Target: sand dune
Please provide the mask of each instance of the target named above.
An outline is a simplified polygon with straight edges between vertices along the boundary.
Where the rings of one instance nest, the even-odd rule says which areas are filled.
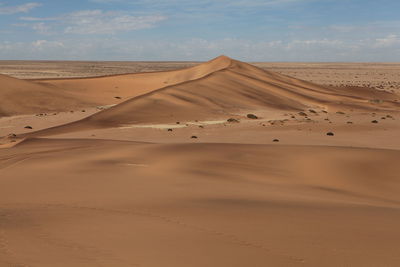
[[[41,84],[55,86],[58,88],[67,89],[71,92],[84,99],[89,99],[100,104],[106,104],[117,103],[114,98],[119,96],[124,100],[150,92],[153,90],[168,86],[201,78],[213,72],[226,68],[230,63],[230,59],[226,57],[222,56],[217,59],[190,68],[179,70],[161,72],[157,72],[130,74],[106,76],[102,77],[88,78],[68,79],[32,80]]]
[[[231,116],[237,115],[242,116],[249,112],[264,110],[299,111],[314,108],[327,111],[332,111],[353,109],[374,110],[393,110],[399,107],[399,103],[394,102],[396,95],[372,89],[364,90],[361,94],[354,90],[325,87],[279,74],[262,70],[249,64],[222,56],[208,62],[195,67],[180,71],[137,75],[108,77],[74,81],[82,84],[93,83],[106,85],[102,79],[109,81],[116,79],[120,82],[127,78],[136,82],[128,83],[134,88],[138,88],[137,82],[144,80],[153,82],[153,85],[142,85],[145,90],[133,90],[139,95],[108,109],[97,113],[80,121],[30,134],[28,136],[40,136],[99,128],[114,127],[142,123],[160,123],[212,119],[227,119]],[[153,89],[167,78],[178,84]],[[160,75],[158,80],[148,77],[148,75]],[[129,90],[122,86],[119,90],[124,90],[129,95]],[[379,104],[372,102],[379,98]],[[90,95],[96,94],[89,90]]]
[[[115,104],[121,102],[120,98],[125,99],[137,96],[168,85],[175,84],[203,77],[215,71],[225,68],[230,62],[228,58],[222,57],[217,60],[212,61],[188,69],[166,72],[146,73],[110,76],[91,78],[67,79],[43,80],[21,80],[4,75],[0,75],[0,82],[1,86],[0,95],[0,116],[8,116],[20,114],[26,114],[41,113],[53,111],[63,111],[74,110],[83,107],[89,107],[99,105]]]
[[[323,86],[260,69],[245,63],[223,56],[191,68],[166,72],[121,75],[96,78],[25,81],[2,76],[0,117],[84,106],[114,104],[109,108],[101,110],[92,107],[84,112],[67,112],[49,116],[26,115],[0,118],[0,181],[0,266],[192,266],[397,266],[399,262],[400,218],[400,143],[399,104],[397,95],[368,88],[339,88]],[[247,118],[248,113],[257,114],[257,119]],[[239,119],[228,123],[228,118]]]
[[[0,213],[2,217],[0,237],[0,263],[40,266],[191,266],[395,266],[398,262],[400,183],[397,175],[400,171],[398,163],[400,151],[323,147],[259,145],[221,144],[177,144],[165,145],[94,140],[47,140],[33,139],[14,147],[12,151],[0,150]]]
[[[21,80],[3,75],[0,75],[0,117],[22,114],[45,113],[45,112],[62,111],[93,105],[94,102],[78,99],[71,94],[64,90],[59,90],[53,87],[40,85],[29,81]]]

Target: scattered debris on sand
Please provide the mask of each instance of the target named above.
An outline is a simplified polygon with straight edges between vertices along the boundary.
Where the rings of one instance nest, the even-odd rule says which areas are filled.
[[[241,122],[237,119],[233,118],[229,118],[227,121],[227,122],[234,123],[238,123]]]
[[[380,104],[384,103],[384,100],[378,99],[373,99],[368,101],[371,103],[374,104]]]

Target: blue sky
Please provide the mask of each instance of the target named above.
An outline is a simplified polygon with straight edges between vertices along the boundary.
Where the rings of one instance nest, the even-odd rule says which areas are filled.
[[[84,60],[206,60],[222,54],[242,60],[253,61],[356,61],[360,62],[377,61],[400,61],[400,1],[396,0],[210,0],[74,0],[67,1],[49,0],[12,0],[4,1],[0,0],[0,59]]]

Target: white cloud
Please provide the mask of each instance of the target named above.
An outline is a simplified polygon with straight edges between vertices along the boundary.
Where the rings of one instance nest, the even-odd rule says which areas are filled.
[[[210,6],[208,5],[233,6],[251,7],[262,6],[267,6],[288,4],[300,2],[305,2],[316,1],[318,0],[167,0],[138,0],[134,1],[124,0],[89,0],[89,2],[100,3],[112,3],[119,2],[132,3],[138,5],[163,6],[161,7],[168,6]]]
[[[101,3],[105,4],[103,3],[107,4],[111,3],[126,2],[123,0],[89,0],[89,2],[97,3]]]
[[[31,22],[40,22],[31,24],[27,23],[17,25],[30,27],[40,33],[49,33],[49,28],[63,28],[61,33],[72,34],[80,34],[84,35],[89,34],[113,34],[121,32],[126,32],[155,27],[157,23],[166,19],[166,16],[157,15],[135,16],[125,12],[119,11],[113,11],[105,12],[101,10],[82,10],[56,17],[43,18],[31,17],[22,17],[21,20]]]
[[[87,11],[80,11],[68,15],[65,19],[69,26],[65,28],[65,33],[82,34],[112,34],[118,32],[125,32],[154,27],[156,23],[166,19],[166,17],[157,15],[143,16],[134,16],[117,12],[104,12],[100,10],[89,10]]]
[[[286,47],[288,49],[292,49],[301,47],[305,48],[309,48],[310,47],[315,48],[316,46],[323,47],[338,47],[344,44],[343,42],[344,41],[332,39],[334,40],[328,39],[313,39],[309,40],[294,40],[289,42]]]
[[[51,27],[42,22],[38,23],[36,23],[32,25],[32,29],[41,34],[51,34],[50,31]]]
[[[232,1],[224,1],[228,4],[232,6],[252,7],[272,6],[276,5],[275,6],[279,5],[288,4],[299,2],[305,2],[308,0],[234,0]]]
[[[383,47],[383,48],[387,47],[391,47],[396,45],[400,45],[400,36],[398,36],[394,34],[391,34],[383,38],[380,38],[376,39],[375,43],[375,47]]]
[[[344,33],[355,32],[353,31],[362,30],[366,28],[364,27],[356,26],[352,25],[332,25],[327,28],[330,30],[331,30]]]
[[[0,14],[4,14],[8,15],[20,13],[27,13],[33,9],[42,5],[40,3],[32,2],[31,3],[21,4],[23,5],[11,6],[0,6]]]
[[[25,21],[54,21],[59,19],[57,18],[46,18],[30,17],[21,17],[18,19]]]
[[[4,42],[0,42],[0,57],[6,59],[63,59],[58,55],[64,54],[70,48],[65,47],[63,43],[59,41],[39,40],[31,42],[10,42],[6,41]]]
[[[64,44],[62,42],[56,41],[40,40],[39,40],[32,42],[31,45],[34,49],[43,50],[45,50],[51,48],[64,48]]]
[[[20,43],[0,42],[0,58],[7,59],[58,59],[81,60],[206,60],[222,54],[246,61],[357,61],[400,61],[400,41],[392,42],[391,49],[376,46],[376,39],[363,39],[355,42],[324,39],[297,40],[287,41],[280,40],[259,42],[255,41],[228,38],[214,40],[192,39],[173,41],[122,40],[115,38],[86,37],[78,39],[48,40],[38,40],[34,42]],[[394,39],[394,37],[380,39]]]

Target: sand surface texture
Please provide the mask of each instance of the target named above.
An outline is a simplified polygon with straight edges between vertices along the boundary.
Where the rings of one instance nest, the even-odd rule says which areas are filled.
[[[398,266],[400,261],[400,136],[400,99],[397,86],[390,90],[366,85],[355,87],[312,83],[222,56],[208,62],[176,70],[97,77],[23,80],[4,75],[0,77],[0,266],[327,266]]]

